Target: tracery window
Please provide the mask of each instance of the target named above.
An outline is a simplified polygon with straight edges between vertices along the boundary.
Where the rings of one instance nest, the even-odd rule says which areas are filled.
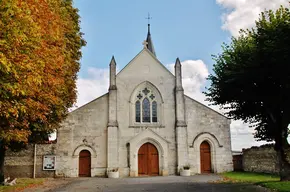
[[[139,123],[156,123],[158,122],[157,113],[157,103],[155,95],[147,88],[146,88],[139,92],[136,99],[138,100],[135,103],[135,121]]]

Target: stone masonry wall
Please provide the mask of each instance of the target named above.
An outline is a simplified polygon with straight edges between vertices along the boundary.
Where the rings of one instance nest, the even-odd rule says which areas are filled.
[[[34,145],[31,144],[27,146],[27,148],[22,150],[18,152],[14,152],[10,150],[7,151],[5,156],[5,160],[4,171],[5,177],[17,178],[22,177],[33,177],[34,154]],[[54,177],[54,171],[46,171],[42,170],[43,166],[43,156],[46,155],[50,155],[55,154],[55,144],[38,144],[36,150],[36,177]]]
[[[279,171],[279,167],[275,150],[274,151],[273,145],[263,145],[265,146],[258,147],[254,147],[247,149],[243,149],[243,167],[244,171],[254,172],[267,173],[278,173]],[[289,162],[290,160],[290,149],[287,153],[288,159]]]

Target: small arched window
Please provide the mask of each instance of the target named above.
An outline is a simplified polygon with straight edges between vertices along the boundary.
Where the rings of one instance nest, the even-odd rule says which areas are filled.
[[[157,103],[155,95],[147,88],[146,88],[139,92],[139,93],[136,98],[137,100],[135,103],[135,122],[140,123],[156,123],[158,122],[158,118]]]

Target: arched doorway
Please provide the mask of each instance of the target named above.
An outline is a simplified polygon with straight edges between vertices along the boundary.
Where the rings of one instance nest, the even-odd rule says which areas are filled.
[[[155,175],[159,175],[159,157],[157,148],[152,144],[150,143],[144,143],[140,148],[138,152],[138,175],[149,175],[153,176]]]
[[[210,173],[211,171],[211,152],[209,143],[205,141],[203,141],[200,146],[200,161],[201,169],[201,173]]]
[[[79,155],[79,177],[90,177],[91,175],[91,153],[87,150],[82,150]]]

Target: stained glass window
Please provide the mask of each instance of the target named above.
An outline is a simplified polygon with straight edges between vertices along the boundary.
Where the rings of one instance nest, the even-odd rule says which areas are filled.
[[[136,101],[135,105],[136,115],[136,122],[141,122],[140,113],[140,101]]]
[[[142,122],[150,122],[150,103],[148,99],[149,98],[145,98],[142,103],[142,117],[143,115],[142,120]]]
[[[152,103],[152,122],[157,122],[157,103],[158,102],[154,101]]]

